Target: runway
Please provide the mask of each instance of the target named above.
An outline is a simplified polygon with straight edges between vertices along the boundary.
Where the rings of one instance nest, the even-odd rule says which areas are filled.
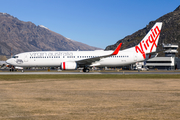
[[[53,75],[62,74],[70,74],[68,75],[75,74],[87,74],[91,75],[96,74],[126,74],[124,75],[133,74],[180,74],[180,71],[142,71],[140,72],[136,71],[130,72],[132,71],[128,71],[112,72],[91,72],[87,73],[81,72],[57,72],[59,71],[55,72],[54,71],[52,72],[38,72],[40,71],[36,72],[31,72],[27,71],[29,72],[0,72],[0,75],[37,75],[46,74],[51,75],[55,74]]]

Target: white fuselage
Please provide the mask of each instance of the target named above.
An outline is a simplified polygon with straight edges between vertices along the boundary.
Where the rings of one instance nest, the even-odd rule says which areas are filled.
[[[110,54],[114,51],[107,51],[99,50],[97,51],[45,51],[29,52],[21,53],[16,55],[12,58],[7,60],[6,62],[14,66],[27,67],[58,67],[60,66],[62,62],[75,62],[81,60],[105,55]],[[109,56],[111,57],[102,58],[98,61],[93,62],[90,66],[122,66],[134,63],[138,61],[143,61],[144,59],[141,53],[139,53],[135,52],[135,47],[133,47],[128,49],[120,51],[119,52],[117,55]]]

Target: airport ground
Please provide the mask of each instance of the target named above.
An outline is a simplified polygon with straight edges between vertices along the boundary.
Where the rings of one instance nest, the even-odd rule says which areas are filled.
[[[7,74],[12,74],[10,75],[15,74],[13,75],[18,74],[128,74],[126,75],[131,74],[180,74],[180,69],[176,70],[150,70],[146,71],[130,70],[118,70],[120,69],[114,70],[92,70],[88,73],[81,72],[83,71],[81,70],[64,70],[60,71],[55,69],[47,70],[49,69],[27,69],[23,70],[23,73],[22,72],[22,70],[19,70],[11,72],[10,73],[9,69],[1,69],[0,71],[0,75]]]
[[[71,75],[66,74],[62,75],[1,75],[0,78],[0,119],[5,120],[22,120],[26,119],[47,120],[51,119],[74,120],[96,120],[100,119],[107,120],[115,120],[119,119],[138,120],[142,119],[151,120],[167,120],[171,119],[175,120],[180,119],[180,75],[162,75],[160,78],[159,75],[119,75],[115,74],[111,75]]]

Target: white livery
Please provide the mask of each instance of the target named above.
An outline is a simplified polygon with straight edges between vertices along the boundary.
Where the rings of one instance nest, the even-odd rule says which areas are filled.
[[[16,67],[61,67],[62,70],[74,70],[80,67],[84,67],[83,71],[88,73],[89,69],[88,68],[93,66],[102,67],[124,66],[125,65],[132,64],[139,61],[143,61],[156,56],[152,55],[156,50],[161,30],[162,24],[161,22],[157,22],[142,40],[137,46],[120,51],[119,51],[122,44],[121,42],[118,47],[113,51],[96,50],[94,51],[47,51],[27,52],[18,54],[14,56],[6,61],[7,63]]]

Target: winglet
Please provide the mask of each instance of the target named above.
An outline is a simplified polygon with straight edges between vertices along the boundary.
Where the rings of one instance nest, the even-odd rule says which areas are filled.
[[[117,55],[121,47],[122,43],[120,43],[113,53],[110,55]]]

